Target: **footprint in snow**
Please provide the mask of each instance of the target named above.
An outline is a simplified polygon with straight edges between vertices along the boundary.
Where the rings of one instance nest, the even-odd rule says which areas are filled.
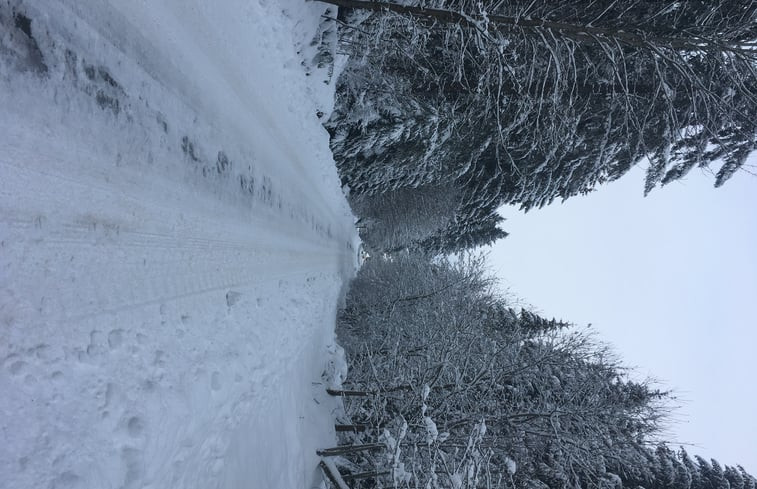
[[[22,360],[17,360],[8,362],[8,370],[11,375],[16,376],[23,374],[24,371],[28,365],[28,363]]]
[[[144,470],[144,464],[142,454],[140,450],[130,447],[123,447],[121,455],[125,470],[125,474],[123,488],[130,488],[141,487],[138,482],[143,478]]]
[[[122,344],[123,340],[123,330],[119,329],[111,330],[107,337],[108,344],[111,350],[118,348]]]
[[[214,371],[211,376],[211,387],[213,391],[218,391],[222,388],[220,374],[218,371]]]
[[[145,428],[145,424],[143,420],[138,416],[132,416],[127,422],[127,431],[130,436],[134,438],[139,437],[143,432]]]
[[[49,487],[53,489],[64,489],[69,488],[79,487],[80,477],[76,474],[70,471],[65,471],[59,475],[51,482]]]
[[[238,303],[242,296],[242,294],[238,292],[229,290],[226,294],[226,302],[228,307],[231,307],[237,303]]]

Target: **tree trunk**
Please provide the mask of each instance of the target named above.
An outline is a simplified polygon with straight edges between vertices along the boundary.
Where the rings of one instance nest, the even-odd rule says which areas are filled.
[[[445,23],[465,25],[476,29],[489,28],[525,32],[542,30],[551,31],[555,36],[586,43],[619,43],[639,48],[669,49],[679,51],[695,51],[726,52],[749,54],[752,49],[738,44],[734,45],[711,39],[683,39],[652,35],[647,32],[638,33],[621,30],[582,25],[577,25],[541,19],[535,19],[489,14],[484,17],[475,13],[468,14],[450,10],[430,8],[369,0],[317,0],[340,7],[380,12],[388,11],[412,17]]]
[[[334,426],[336,432],[365,432],[368,428],[368,426],[364,424],[351,424],[347,425],[343,424],[338,424]]]
[[[339,446],[326,449],[317,450],[317,455],[325,457],[344,455],[351,453],[356,453],[364,451],[386,449],[386,445],[381,443],[374,443],[371,444]]]

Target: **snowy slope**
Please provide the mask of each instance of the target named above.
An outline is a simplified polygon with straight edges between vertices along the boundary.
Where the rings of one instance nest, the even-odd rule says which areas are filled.
[[[333,322],[341,288],[355,269],[356,236],[316,111],[329,111],[329,72],[304,69],[315,54],[309,44],[321,22],[322,6],[297,2],[169,0],[157,2],[75,0],[1,1],[0,6],[0,429],[0,488],[179,488],[306,488],[317,482],[315,448],[333,443],[333,400],[324,396],[322,375],[334,353]]]

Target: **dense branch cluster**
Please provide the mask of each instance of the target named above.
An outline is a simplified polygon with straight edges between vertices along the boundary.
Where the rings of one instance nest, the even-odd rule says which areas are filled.
[[[757,145],[757,72],[757,3],[730,0],[670,2],[600,0],[479,2],[447,1],[393,3],[329,0],[345,9],[341,47],[352,56],[339,82],[337,109],[327,124],[339,170],[357,202],[404,201],[408,189],[454,186],[454,200],[425,241],[414,238],[415,247],[453,250],[495,239],[505,234],[497,231],[496,209],[503,204],[519,205],[526,210],[593,190],[598,185],[619,178],[640,161],[649,162],[644,192],[684,177],[694,167],[713,171],[718,187],[740,169]]]
[[[647,382],[633,381],[607,348],[593,341],[591,334],[560,321],[548,320],[526,310],[515,311],[486,278],[479,259],[454,263],[401,254],[390,260],[371,260],[364,266],[349,293],[346,306],[339,319],[338,334],[349,355],[351,370],[344,387],[354,395],[346,398],[346,422],[368,428],[351,436],[354,443],[383,442],[388,449],[376,455],[365,455],[354,470],[386,472],[385,487],[484,488],[594,488],[629,487],[706,489],[728,487],[709,483],[703,472],[721,470],[717,462],[691,461],[684,451],[675,454],[660,444],[660,429],[672,398]],[[741,469],[726,468],[729,480],[738,476],[751,485],[755,480]],[[706,482],[677,485],[682,477]]]
[[[467,257],[451,263],[438,256],[490,243],[506,235],[498,209],[507,204],[527,210],[593,191],[598,185],[618,179],[640,162],[647,165],[644,193],[685,177],[695,167],[711,173],[719,187],[744,166],[757,144],[757,1],[538,0],[322,0],[338,7],[339,46],[350,57],[339,79],[336,108],[326,124],[335,158],[368,248],[383,252],[367,262],[352,285],[337,330],[349,355],[351,370],[345,386],[345,424],[356,432],[342,435],[360,444],[376,443],[387,449],[341,462],[367,487],[597,489],[754,489],[757,481],[740,467],[728,467],[666,447],[660,433],[673,397],[646,381],[636,380],[590,332],[513,307],[486,276],[480,260]]]

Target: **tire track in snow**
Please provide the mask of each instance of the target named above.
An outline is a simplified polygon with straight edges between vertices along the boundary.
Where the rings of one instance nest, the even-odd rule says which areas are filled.
[[[20,303],[26,303],[28,310],[45,301],[45,289],[58,288],[57,306],[49,297],[45,307],[37,306],[39,320],[76,321],[88,316],[113,312],[275,279],[333,270],[342,254],[330,243],[273,225],[264,231],[260,222],[242,226],[203,212],[186,199],[171,204],[153,195],[145,195],[144,189],[138,200],[122,184],[88,186],[87,199],[96,202],[110,201],[110,207],[91,211],[80,208],[81,202],[64,199],[55,203],[55,213],[47,218],[49,210],[39,205],[41,196],[55,187],[57,195],[78,195],[83,182],[60,178],[49,172],[37,172],[2,163],[6,186],[20,191],[14,202],[2,202],[3,216],[0,220],[4,225],[9,256],[22,256],[11,266],[12,280],[18,288],[29,287]],[[70,265],[45,268],[52,256]],[[186,223],[172,230],[171,223]],[[139,194],[140,185],[130,189]]]
[[[311,179],[318,179],[306,162],[311,155],[303,154],[292,147],[288,134],[292,128],[283,127],[274,115],[274,110],[282,110],[289,101],[278,98],[274,101],[269,100],[271,93],[257,90],[255,85],[266,78],[265,68],[258,68],[254,62],[245,66],[255,71],[243,75],[238,67],[240,54],[235,54],[235,59],[229,59],[229,54],[244,48],[246,58],[270,57],[269,47],[266,42],[253,46],[230,46],[221,33],[206,22],[203,11],[216,7],[203,3],[190,7],[184,1],[162,2],[146,10],[140,6],[121,2],[106,3],[86,0],[59,0],[56,7],[85,23],[128,57],[151,51],[149,58],[157,59],[161,62],[139,62],[151,79],[208,119],[214,125],[220,125],[218,119],[224,119],[223,129],[233,134],[234,139],[263,143],[266,153],[261,156],[264,162],[288,161],[288,165],[280,168],[286,174],[286,184],[297,189],[296,194],[305,194],[320,186],[314,186]],[[245,1],[239,6],[240,16],[231,27],[245,29],[244,20],[265,15],[265,6]],[[311,204],[321,215],[333,220],[341,218],[321,193],[311,197]],[[162,37],[167,32],[172,32],[171,54],[160,50]],[[103,18],[117,19],[115,26],[103,23]],[[202,90],[209,85],[216,85],[212,93]],[[218,115],[218,107],[225,107],[227,111]],[[327,144],[324,151],[330,155]],[[293,76],[302,75],[294,71]]]

